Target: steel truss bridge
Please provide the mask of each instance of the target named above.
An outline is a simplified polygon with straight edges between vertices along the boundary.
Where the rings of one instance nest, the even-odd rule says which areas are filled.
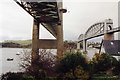
[[[67,12],[67,10],[65,9],[63,9],[62,5],[62,1],[58,0],[13,0],[21,7],[33,17],[33,31],[32,35],[33,33],[32,40],[32,49],[31,58],[32,56],[31,64],[33,67],[37,66],[39,61],[39,49],[57,49],[57,57],[60,58],[63,54],[63,13]],[[40,24],[44,26],[56,39],[39,39],[39,30]],[[35,72],[37,70],[36,68]],[[35,69],[34,67],[33,69]]]
[[[83,50],[86,51],[87,44],[86,41],[90,39],[104,35],[104,40],[113,40],[114,38],[113,32],[114,33],[115,32],[119,32],[120,31],[120,27],[113,28],[113,23],[112,19],[106,19],[105,21],[99,22],[96,23],[89,27],[88,30],[84,33],[86,34],[80,34],[80,36],[78,38],[78,44],[77,48],[80,49],[80,42],[83,42]]]
[[[17,4],[21,6],[24,10],[30,14],[34,19],[36,21],[43,25],[56,39],[57,33],[57,31],[55,29],[56,26],[60,24],[62,24],[62,13],[66,12],[66,10],[62,8],[62,2],[56,2],[59,0],[53,0],[50,2],[47,0],[34,0],[36,1],[32,0],[23,0],[17,1],[19,0],[14,0]]]

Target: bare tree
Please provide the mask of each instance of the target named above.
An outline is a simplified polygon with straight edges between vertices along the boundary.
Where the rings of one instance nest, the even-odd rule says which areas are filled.
[[[53,67],[55,66],[56,59],[56,55],[54,55],[53,51],[49,49],[40,49],[39,52],[39,64],[36,66],[39,67],[39,71],[41,72],[42,71],[43,72],[44,71],[46,75],[50,76],[49,75],[51,76],[52,75],[55,75],[53,74],[55,71]],[[31,73],[32,71],[32,70],[31,66],[32,68],[31,63],[31,50],[24,49],[21,53],[24,55],[20,56],[21,61],[20,62],[20,66],[21,70],[23,70],[28,73]]]

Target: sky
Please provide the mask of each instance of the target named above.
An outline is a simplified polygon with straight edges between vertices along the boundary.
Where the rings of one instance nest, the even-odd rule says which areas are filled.
[[[114,27],[118,27],[118,1],[120,0],[73,0],[64,0],[63,7],[63,8],[67,9],[67,13],[64,13],[63,18],[63,26],[64,36],[64,40],[77,40],[79,35],[85,33],[89,27],[97,22],[99,22],[104,21],[104,20],[109,18],[113,19]],[[21,40],[32,39],[32,34],[33,18],[17,4],[13,1],[15,0],[1,0],[0,3],[0,41],[7,40]],[[46,39],[50,38],[54,38],[45,28],[40,25],[41,26],[40,31],[40,38],[44,38]]]

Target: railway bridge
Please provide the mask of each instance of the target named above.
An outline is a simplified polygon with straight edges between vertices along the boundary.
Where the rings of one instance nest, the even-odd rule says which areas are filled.
[[[112,19],[107,19],[101,22],[98,22],[89,27],[87,31],[86,30],[85,34],[80,34],[80,36],[78,38],[77,48],[79,51],[80,47],[80,43],[83,42],[83,51],[87,51],[87,40],[97,37],[104,35],[104,40],[110,40],[108,41],[113,40],[114,40],[114,34],[115,32],[119,32],[120,31],[120,27],[113,28],[113,23]]]

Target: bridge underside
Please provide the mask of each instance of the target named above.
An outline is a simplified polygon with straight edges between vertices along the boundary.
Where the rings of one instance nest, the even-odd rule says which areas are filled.
[[[26,0],[21,0],[20,2],[16,0],[14,1],[18,4],[26,11],[34,18],[33,23],[33,29],[32,46],[32,65],[35,66],[36,66],[36,62],[38,62],[39,56],[39,49],[57,49],[57,55],[59,59],[63,54],[63,13],[67,11],[64,9],[62,9],[62,2],[58,2],[54,0],[54,2],[41,2],[43,1],[39,2],[26,2]],[[56,39],[52,40],[54,39],[39,39],[39,30],[40,26],[39,26],[40,24],[44,26]]]

